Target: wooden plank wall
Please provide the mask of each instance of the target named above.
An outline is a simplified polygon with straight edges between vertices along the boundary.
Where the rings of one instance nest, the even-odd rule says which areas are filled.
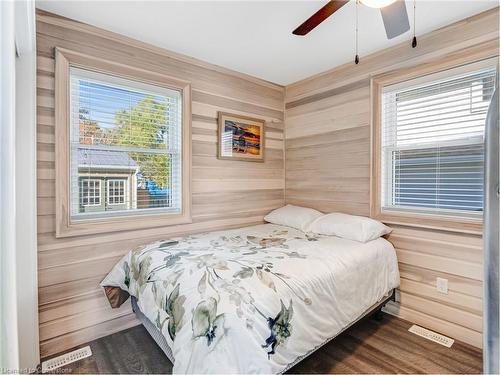
[[[98,284],[121,256],[136,245],[156,239],[171,236],[261,223],[264,214],[284,204],[284,161],[283,118],[284,88],[264,81],[172,53],[102,30],[43,12],[37,12],[37,38],[38,60],[37,82],[38,104],[37,114],[38,212],[39,308],[41,351],[43,357],[136,324],[128,304],[117,310],[111,310]],[[56,46],[74,50],[154,71],[191,82],[193,90],[192,117],[193,148],[192,167],[192,224],[136,231],[55,239],[54,103],[54,50]],[[217,114],[219,110],[266,119],[266,161],[262,163],[224,161],[216,159],[216,142]]]
[[[361,215],[370,215],[370,76],[400,68],[426,64],[456,52],[467,51],[472,48],[498,48],[499,37],[498,7],[420,37],[419,46],[412,50],[409,41],[368,56],[361,56],[361,62],[357,66],[351,63],[287,86],[285,95],[286,181],[286,202],[316,208],[323,211],[339,211]],[[478,347],[482,346],[482,240],[480,236],[399,226],[393,226],[394,230],[389,238],[395,246],[399,260],[401,276],[400,302],[387,307],[388,312],[469,343]],[[437,293],[435,287],[436,276],[449,279],[449,295]]]

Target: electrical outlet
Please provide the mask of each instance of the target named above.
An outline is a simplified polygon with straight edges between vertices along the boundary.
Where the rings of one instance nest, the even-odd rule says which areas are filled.
[[[436,278],[436,288],[438,292],[444,294],[448,294],[448,279],[440,278]]]

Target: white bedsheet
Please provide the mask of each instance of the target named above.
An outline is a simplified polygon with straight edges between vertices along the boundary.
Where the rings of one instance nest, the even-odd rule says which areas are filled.
[[[330,236],[311,236],[291,228],[268,224],[232,230],[207,233],[175,239],[179,242],[158,241],[130,252],[113,269],[101,285],[119,287],[137,297],[140,309],[164,334],[173,352],[175,373],[279,373],[299,357],[307,354],[338,333],[399,285],[399,275],[395,251],[389,242],[381,238],[365,244]]]

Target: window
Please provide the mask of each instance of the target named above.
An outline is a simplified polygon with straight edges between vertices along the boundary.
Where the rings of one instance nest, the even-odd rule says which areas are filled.
[[[55,150],[56,190],[55,194],[56,238],[131,230],[157,228],[191,222],[191,83],[163,74],[161,64],[153,71],[135,65],[133,60],[112,61],[65,49],[55,48]],[[99,181],[99,190],[94,182],[80,182],[85,181]]]
[[[380,156],[378,160],[380,175],[379,197],[381,211],[397,213],[403,212],[464,217],[481,217],[483,208],[484,148],[484,128],[487,111],[493,93],[495,81],[495,70],[490,63],[473,64],[402,82],[383,86],[380,91]]]
[[[125,204],[125,186],[126,180],[119,180],[113,179],[107,181],[107,203],[110,205],[120,205]]]
[[[80,179],[80,205],[84,207],[89,206],[97,206],[101,205],[101,181],[93,179]]]
[[[72,219],[77,219],[149,213],[153,212],[180,213],[182,204],[181,181],[181,97],[178,91],[134,81],[79,68],[70,68],[70,131],[71,185],[70,194]],[[93,194],[99,194],[100,182],[96,178],[106,181],[106,204],[100,205],[100,197],[94,198]],[[87,209],[88,205],[99,206],[91,210]],[[94,179],[86,180],[81,177],[90,176]]]

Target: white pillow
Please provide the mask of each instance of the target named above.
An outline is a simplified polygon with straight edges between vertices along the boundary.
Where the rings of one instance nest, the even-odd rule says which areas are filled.
[[[290,227],[298,229],[304,232],[308,230],[310,224],[315,220],[323,215],[322,213],[314,209],[290,205],[285,206],[280,208],[272,211],[264,217],[264,220],[271,223]]]
[[[378,238],[389,233],[393,230],[379,221],[367,217],[350,215],[341,213],[330,213],[318,218],[310,225],[309,230],[310,231],[317,234],[330,235],[361,242],[367,242]]]

